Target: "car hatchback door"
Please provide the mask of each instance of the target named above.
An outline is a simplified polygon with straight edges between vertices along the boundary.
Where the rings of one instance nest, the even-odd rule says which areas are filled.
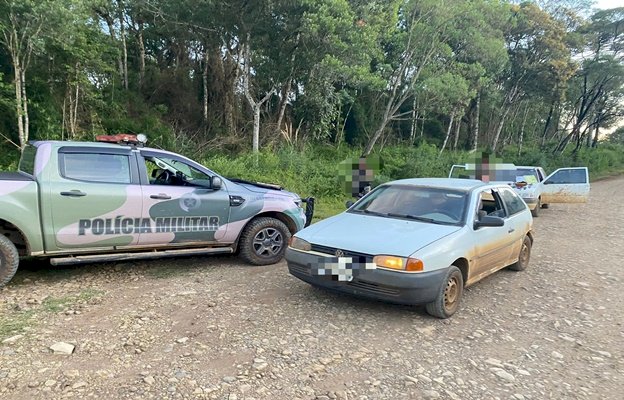
[[[590,187],[587,167],[576,167],[574,168],[561,168],[556,170],[544,180],[541,201],[544,204],[559,203],[582,203],[587,202],[589,195]]]

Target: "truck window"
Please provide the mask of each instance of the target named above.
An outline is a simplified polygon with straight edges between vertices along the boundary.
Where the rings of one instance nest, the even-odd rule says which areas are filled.
[[[131,177],[129,159],[127,155],[109,154],[81,153],[60,153],[60,158],[61,174],[64,178],[89,182],[129,184],[131,181]]]
[[[23,172],[34,176],[34,164],[35,160],[36,148],[31,145],[27,145],[24,149],[21,156],[18,169]]]
[[[184,186],[191,186],[210,187],[210,177],[206,174],[192,166],[178,160],[162,157],[156,157],[148,156],[144,158],[150,184],[155,185]]]

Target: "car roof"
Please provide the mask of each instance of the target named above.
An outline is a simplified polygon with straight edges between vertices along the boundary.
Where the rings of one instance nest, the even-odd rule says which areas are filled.
[[[470,191],[477,188],[492,186],[490,187],[500,186],[486,183],[482,181],[473,179],[449,178],[411,178],[407,179],[397,180],[386,183],[391,185],[398,184],[403,185],[424,186],[434,188],[451,189],[463,191]]]

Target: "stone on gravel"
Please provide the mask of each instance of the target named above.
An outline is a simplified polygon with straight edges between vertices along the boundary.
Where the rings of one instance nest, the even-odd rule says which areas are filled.
[[[49,347],[54,353],[55,354],[59,354],[70,355],[74,352],[75,346],[71,344],[63,342],[58,342]]]

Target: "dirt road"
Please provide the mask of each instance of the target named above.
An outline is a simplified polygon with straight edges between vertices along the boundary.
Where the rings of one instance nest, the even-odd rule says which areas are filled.
[[[285,263],[267,267],[242,266],[236,258],[196,258],[152,262],[82,266],[50,271],[33,262],[20,271],[12,284],[0,291],[0,399],[85,398],[118,399],[134,398],[283,399],[624,399],[624,284],[624,178],[593,183],[590,203],[583,205],[553,205],[535,219],[535,244],[530,268],[523,272],[501,271],[467,290],[458,314],[444,321],[428,317],[423,309],[379,303],[316,290],[288,275]],[[49,349],[59,341],[76,347],[71,355],[55,354]]]

